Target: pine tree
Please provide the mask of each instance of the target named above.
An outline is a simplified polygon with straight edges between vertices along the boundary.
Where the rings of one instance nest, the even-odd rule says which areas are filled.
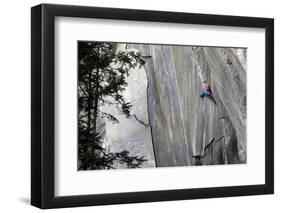
[[[108,169],[113,168],[113,164],[117,161],[122,163],[126,163],[128,167],[133,168],[140,167],[143,162],[146,161],[143,157],[135,156],[130,156],[127,150],[117,153],[106,153],[102,145],[100,133],[97,130],[97,121],[98,117],[104,118],[114,123],[119,123],[118,119],[111,114],[101,111],[101,106],[107,105],[113,107],[115,106],[125,117],[129,117],[132,105],[126,101],[122,93],[126,88],[127,84],[126,79],[129,75],[130,71],[137,67],[143,66],[146,63],[140,53],[135,51],[120,51],[116,52],[115,47],[113,43],[92,42],[78,42],[79,66],[78,94],[79,110],[79,114],[78,118],[79,128],[79,155],[80,165],[79,169],[83,170],[94,169]]]

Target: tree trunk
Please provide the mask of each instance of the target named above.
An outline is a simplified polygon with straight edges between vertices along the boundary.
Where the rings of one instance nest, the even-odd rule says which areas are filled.
[[[97,132],[96,127],[97,129],[97,122],[98,106],[98,101],[99,97],[98,93],[99,85],[99,69],[97,66],[96,70],[95,79],[94,78],[95,82],[94,81],[95,85],[94,99],[94,103],[93,120],[93,133],[94,137],[96,136]],[[98,55],[100,51],[100,48],[98,48]]]
[[[89,98],[88,96],[87,116],[87,132],[88,130],[87,140],[89,145],[91,142],[91,133],[90,135],[91,129],[91,117],[92,101],[92,96],[91,89],[92,91],[91,85],[91,81],[92,71],[89,72],[88,89]],[[89,149],[89,153],[94,156],[93,149],[94,148],[90,145],[88,149]],[[90,169],[93,169],[94,165],[93,161],[91,161],[90,164]]]
[[[95,137],[97,133],[97,124],[98,108],[98,101],[99,97],[98,93],[99,79],[99,70],[97,67],[97,72],[95,82],[95,90],[94,103],[93,118],[93,133]]]

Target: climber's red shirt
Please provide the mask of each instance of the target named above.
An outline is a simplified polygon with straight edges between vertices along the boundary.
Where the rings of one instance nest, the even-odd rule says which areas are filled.
[[[210,85],[206,86],[206,91],[211,94],[212,94],[212,90],[210,86],[208,86]]]

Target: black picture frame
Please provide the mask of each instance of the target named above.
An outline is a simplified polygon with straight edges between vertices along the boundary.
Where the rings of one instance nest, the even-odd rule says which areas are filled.
[[[31,8],[31,113],[31,204],[42,209],[50,208],[71,207],[97,205],[131,203],[206,198],[268,194],[274,193],[274,20],[269,18],[244,17],[201,14],[155,11],[105,8],[99,7],[73,6],[46,4],[42,4]],[[265,184],[257,185],[235,186],[231,186],[208,188],[186,189],[121,193],[104,194],[63,196],[57,197],[54,195],[55,183],[54,158],[55,140],[54,136],[55,128],[55,114],[54,55],[55,48],[54,43],[54,21],[57,16],[69,17],[92,18],[156,22],[208,25],[259,28],[265,29],[266,35],[265,62],[266,108],[265,129],[266,133],[265,138]]]

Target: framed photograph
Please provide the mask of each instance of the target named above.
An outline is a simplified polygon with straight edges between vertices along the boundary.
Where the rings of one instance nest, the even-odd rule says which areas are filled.
[[[43,4],[31,8],[31,77],[32,114],[31,165],[31,204],[40,208],[52,208],[174,200],[267,194],[273,194],[274,188],[274,20],[269,18],[244,17],[141,10]]]

